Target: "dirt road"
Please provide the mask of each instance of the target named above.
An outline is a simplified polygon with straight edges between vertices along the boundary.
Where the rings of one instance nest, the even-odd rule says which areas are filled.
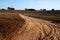
[[[27,20],[28,22],[27,21],[28,25],[25,30],[23,37],[23,39],[20,40],[24,40],[25,37],[26,40],[60,40],[60,29],[57,25],[45,20],[33,18],[25,16],[20,15],[25,18],[26,22]],[[26,38],[27,38],[28,39],[26,39]]]
[[[28,17],[28,16],[25,16],[20,14],[19,15],[16,15],[14,16],[13,20],[18,21],[19,18],[18,19],[14,19],[14,18],[16,18],[20,16],[21,18],[25,20],[25,24],[23,26],[21,26],[22,28],[19,27],[17,28],[17,25],[16,26],[17,29],[19,29],[17,32],[17,33],[15,33],[13,32],[12,34],[9,35],[13,35],[13,36],[10,37],[10,36],[8,36],[8,34],[7,35],[8,37],[6,37],[6,39],[1,39],[2,37],[0,37],[1,40],[60,40],[60,28],[59,27],[58,28],[57,25],[45,20],[42,20],[42,19],[36,19],[36,18]],[[12,18],[12,15],[9,14],[7,14],[8,15],[8,17],[10,19],[10,22]],[[5,28],[3,28],[3,31]],[[22,20],[20,22],[22,22]],[[13,27],[12,28],[9,28],[12,29]],[[11,31],[10,29],[9,31]],[[5,22],[6,20],[4,21]],[[9,22],[9,23],[11,23]],[[0,17],[1,18],[1,17]],[[13,21],[12,21],[13,22]],[[1,22],[2,23],[2,22]],[[16,23],[15,23],[16,24]],[[11,24],[10,24],[11,25]],[[20,24],[21,25],[21,24]],[[1,25],[0,25],[1,26]],[[7,27],[7,26],[6,26]],[[6,29],[7,30],[7,29]],[[1,30],[0,30],[1,31]],[[2,32],[3,33],[3,32]],[[1,35],[1,34],[0,34]],[[13,34],[14,34],[14,35]],[[3,36],[4,36],[4,35]],[[9,39],[8,39],[9,38]]]

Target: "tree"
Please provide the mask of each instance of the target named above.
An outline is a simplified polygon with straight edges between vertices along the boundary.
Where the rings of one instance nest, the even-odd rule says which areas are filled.
[[[43,9],[43,11],[46,11],[46,9]]]
[[[54,11],[54,9],[51,10]]]
[[[6,10],[4,9],[2,8],[2,10]]]
[[[29,9],[25,8],[25,11],[37,11],[34,9],[29,8],[31,9]]]
[[[40,11],[43,11],[41,8]]]
[[[27,8],[25,8],[25,11],[27,11]]]
[[[8,10],[15,10],[15,8],[8,7]]]

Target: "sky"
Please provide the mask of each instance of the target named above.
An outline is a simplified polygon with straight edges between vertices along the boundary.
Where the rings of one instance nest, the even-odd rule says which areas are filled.
[[[49,10],[54,9],[59,10],[60,8],[60,0],[0,0],[0,8],[3,8],[7,9],[7,7],[12,7],[16,9],[23,9],[27,8],[30,9],[28,8],[38,9],[36,10],[41,9],[45,9]]]

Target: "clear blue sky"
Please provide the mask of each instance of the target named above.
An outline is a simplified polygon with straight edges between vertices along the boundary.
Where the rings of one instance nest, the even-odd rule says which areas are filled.
[[[52,9],[52,8],[56,9],[60,9],[60,0],[0,0],[0,8],[5,8],[6,9],[8,7],[12,7],[16,9],[23,9],[28,8],[41,9]]]

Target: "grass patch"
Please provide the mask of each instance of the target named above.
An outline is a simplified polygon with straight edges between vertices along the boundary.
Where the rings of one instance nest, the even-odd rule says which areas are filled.
[[[59,22],[60,22],[60,17],[56,16],[51,16],[53,15],[48,16],[50,15],[45,15],[33,14],[22,14],[24,15],[36,18],[40,19],[49,20],[56,22],[54,21]]]

